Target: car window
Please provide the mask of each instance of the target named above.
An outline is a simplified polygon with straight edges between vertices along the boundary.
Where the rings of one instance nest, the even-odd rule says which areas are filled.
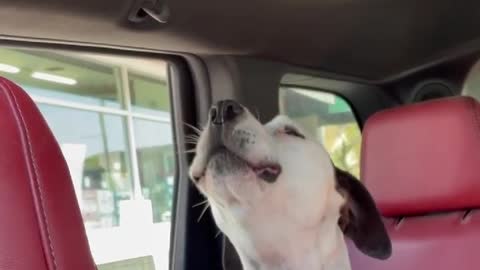
[[[479,101],[480,101],[480,61],[477,61],[471,68],[466,77],[463,83],[462,91],[462,95],[469,96],[470,96],[474,98]]]
[[[167,73],[168,63],[164,61],[75,52],[12,48],[0,48],[0,75],[21,85],[37,104],[59,143],[69,167],[93,256],[100,270],[133,269],[168,270],[172,205],[175,177],[175,158],[173,146],[171,111]]]
[[[281,87],[279,95],[279,104],[280,112],[288,116],[300,124],[314,137],[321,143],[322,143],[330,155],[332,160],[336,166],[349,172],[358,177],[360,172],[361,131],[351,107],[344,99],[334,94],[321,91],[290,87]]]

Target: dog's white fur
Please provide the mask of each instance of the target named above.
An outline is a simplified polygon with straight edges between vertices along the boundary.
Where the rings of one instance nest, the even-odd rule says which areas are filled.
[[[246,115],[231,128],[231,134],[247,134],[253,141],[245,151],[238,151],[234,142],[228,142],[236,136],[227,136],[227,148],[251,164],[259,164],[263,162],[275,162],[281,165],[282,172],[274,183],[268,183],[261,179],[251,170],[236,171],[226,175],[218,175],[208,167],[209,160],[205,153],[209,129],[203,130],[196,148],[196,154],[189,173],[199,179],[197,186],[207,198],[217,225],[231,241],[239,254],[245,270],[346,270],[351,269],[343,234],[338,225],[340,209],[346,200],[335,190],[335,173],[328,154],[323,147],[286,116],[279,116],[263,126],[246,110]],[[289,135],[284,132],[286,126],[293,126],[307,138],[304,139]]]

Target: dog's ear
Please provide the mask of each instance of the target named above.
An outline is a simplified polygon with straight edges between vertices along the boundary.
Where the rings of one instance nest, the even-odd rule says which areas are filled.
[[[223,236],[223,269],[226,270],[242,270],[242,266],[240,258],[233,245],[229,239],[225,236]]]
[[[354,242],[357,248],[365,254],[371,257],[384,260],[390,257],[392,250],[391,242],[378,210],[373,199],[367,190],[360,181],[350,174],[335,167],[336,181],[336,187],[338,192],[347,200],[341,211],[341,215],[339,221],[339,225],[346,236]]]

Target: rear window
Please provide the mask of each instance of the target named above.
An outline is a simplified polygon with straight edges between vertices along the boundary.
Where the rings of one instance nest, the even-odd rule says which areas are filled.
[[[82,215],[92,253],[99,270],[141,269],[150,270],[167,270],[169,262],[170,229],[175,177],[175,160],[173,142],[169,85],[167,73],[168,65],[166,61],[137,57],[133,58],[110,55],[66,51],[11,48],[0,48],[0,75],[9,79],[22,86],[35,102],[45,118],[59,143],[69,168]]]
[[[300,124],[325,147],[330,155],[333,162],[336,166],[349,172],[358,177],[360,172],[361,131],[351,107],[343,98],[337,95],[323,91],[304,89],[296,87],[281,87],[279,95],[279,108],[281,113],[287,115]]]
[[[463,84],[462,91],[462,95],[474,97],[477,101],[480,101],[480,60],[479,60],[472,66],[465,79]]]

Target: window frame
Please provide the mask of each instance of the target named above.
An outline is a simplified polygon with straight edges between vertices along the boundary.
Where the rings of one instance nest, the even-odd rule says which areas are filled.
[[[192,66],[199,68],[201,64],[198,58],[188,55],[180,55],[168,54],[154,50],[137,49],[118,46],[106,46],[98,44],[91,44],[72,42],[50,41],[31,39],[12,38],[1,41],[0,45],[5,48],[28,49],[62,50],[83,53],[90,53],[111,54],[121,57],[142,57],[167,62],[167,79],[171,110],[169,119],[171,123],[175,165],[174,172],[174,191],[173,196],[169,251],[169,270],[180,270],[187,269],[186,256],[187,243],[190,239],[188,229],[192,219],[190,196],[192,189],[187,172],[191,155],[186,154],[179,154],[186,146],[185,135],[189,133],[181,123],[195,124],[197,119],[196,105],[199,95],[195,88],[200,88],[204,94],[207,90],[206,82],[200,82],[200,78],[193,78],[191,71]],[[74,109],[91,108],[103,113],[110,113],[111,109],[119,115],[124,115],[121,109],[109,108],[84,104],[80,106],[74,102],[63,102],[70,108]],[[134,111],[131,115],[145,116]],[[195,260],[191,261],[195,265]],[[198,82],[201,86],[197,87]]]
[[[364,123],[359,116],[360,115],[357,111],[353,103],[347,96],[340,92],[322,88],[318,87],[307,86],[291,84],[280,83],[278,89],[279,93],[281,88],[294,88],[302,90],[312,91],[325,93],[337,96],[345,101],[351,110],[354,119],[358,125],[361,134],[363,131],[363,127]]]
[[[307,71],[294,68],[282,73],[279,85],[289,87],[296,87],[318,91],[325,91],[342,97],[350,105],[359,125],[361,131],[363,131],[364,124],[370,116],[379,111],[400,105],[399,101],[380,83],[359,81],[352,78],[338,77],[337,75],[316,71]]]
[[[218,230],[213,220],[207,215],[198,223],[198,217],[202,211],[201,207],[192,207],[197,203],[206,199],[192,183],[188,175],[189,164],[193,159],[195,153],[185,153],[189,145],[186,141],[186,136],[196,134],[188,125],[197,126],[197,123],[202,123],[210,107],[212,100],[211,88],[204,62],[195,55],[184,55],[173,60],[169,71],[173,103],[172,104],[172,115],[177,121],[175,126],[174,133],[176,152],[186,154],[177,154],[177,165],[179,181],[176,181],[176,192],[174,202],[172,223],[175,227],[171,238],[172,244],[171,251],[170,270],[205,269],[222,269],[222,249],[223,237],[218,237]]]

